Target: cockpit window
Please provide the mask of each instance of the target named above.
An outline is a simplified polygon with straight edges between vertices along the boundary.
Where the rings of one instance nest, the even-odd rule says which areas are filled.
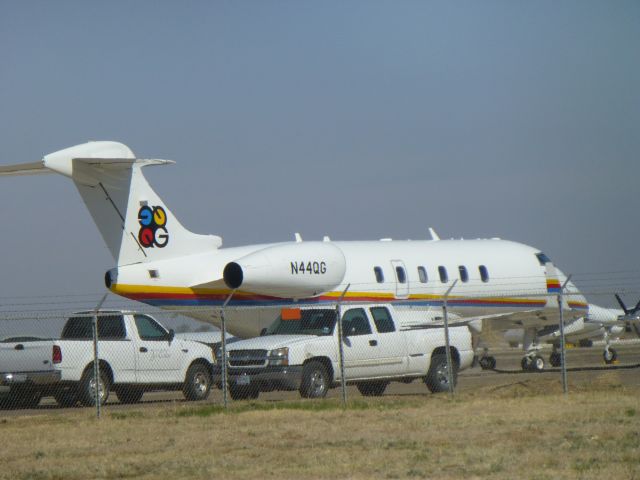
[[[549,257],[545,254],[541,252],[539,253],[537,253],[536,256],[538,260],[540,265],[543,266],[547,263],[550,263],[551,261]]]

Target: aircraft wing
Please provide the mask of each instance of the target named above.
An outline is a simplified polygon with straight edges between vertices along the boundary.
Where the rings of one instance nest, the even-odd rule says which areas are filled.
[[[512,329],[529,328],[533,328],[540,329],[549,326],[558,326],[560,319],[559,310],[557,306],[553,307],[548,306],[541,308],[536,308],[524,310],[479,316],[473,316],[467,317],[454,314],[449,314],[449,325],[454,326],[467,325],[477,333],[493,331],[504,331]],[[585,316],[585,312],[577,309],[565,309],[563,311],[564,322],[567,324],[578,318]],[[443,321],[441,316],[438,316],[436,321],[429,324],[443,325]],[[427,324],[414,324],[409,328],[424,328]]]
[[[214,280],[207,281],[200,283],[196,283],[189,286],[192,290],[207,289],[228,289],[222,277]]]

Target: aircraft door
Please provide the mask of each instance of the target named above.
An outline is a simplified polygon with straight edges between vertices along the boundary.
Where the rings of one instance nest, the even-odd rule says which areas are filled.
[[[396,298],[407,298],[409,295],[409,283],[408,279],[407,270],[405,266],[403,261],[399,260],[392,260],[391,262],[394,276],[396,284],[395,293]]]

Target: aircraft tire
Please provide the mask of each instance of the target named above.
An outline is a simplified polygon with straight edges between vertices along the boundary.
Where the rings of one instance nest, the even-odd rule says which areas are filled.
[[[495,357],[491,356],[484,356],[480,358],[479,363],[482,370],[492,370],[496,368],[496,361]]]
[[[603,356],[604,362],[607,364],[611,364],[615,362],[617,359],[617,352],[614,348],[604,349]]]

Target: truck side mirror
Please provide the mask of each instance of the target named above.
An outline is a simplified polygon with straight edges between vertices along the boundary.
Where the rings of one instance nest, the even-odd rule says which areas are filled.
[[[174,340],[175,336],[175,331],[172,329],[170,329],[168,333],[168,342],[170,343]]]

